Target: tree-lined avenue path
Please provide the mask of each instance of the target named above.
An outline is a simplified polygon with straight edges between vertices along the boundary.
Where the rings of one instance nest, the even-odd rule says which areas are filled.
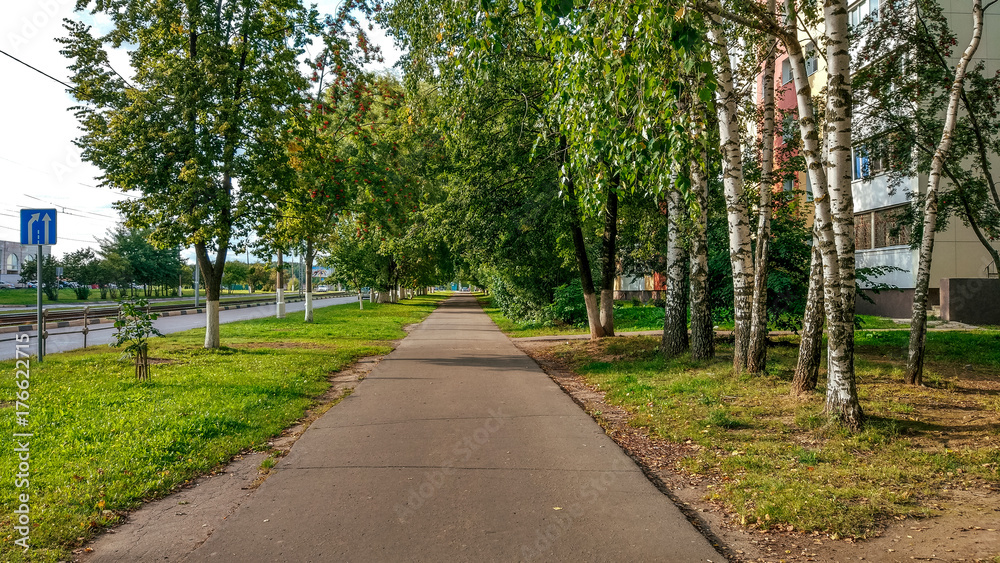
[[[356,561],[613,561],[720,562],[724,559],[668,499],[650,483],[633,461],[528,357],[503,336],[471,295],[456,295],[414,328],[393,353],[383,359],[353,393],[311,425],[263,484],[227,517],[202,545],[162,555],[168,561],[287,562]],[[97,560],[128,560],[130,548],[143,549],[130,543],[114,554],[98,548]]]

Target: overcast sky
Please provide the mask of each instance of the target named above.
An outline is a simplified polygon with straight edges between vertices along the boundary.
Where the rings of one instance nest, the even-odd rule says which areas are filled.
[[[95,237],[102,237],[120,220],[111,203],[127,196],[109,189],[96,187],[99,171],[88,163],[79,161],[80,150],[71,142],[80,133],[74,115],[68,110],[75,102],[63,86],[0,53],[0,74],[3,85],[0,89],[0,202],[0,240],[18,241],[20,236],[19,208],[58,208],[58,243],[54,248],[56,257],[87,246],[97,248]],[[100,29],[107,27],[108,19],[74,12],[75,0],[9,0],[0,5],[0,49],[60,80],[68,81],[67,60],[58,52],[61,46],[55,39],[66,34],[61,23],[63,18],[81,19]],[[400,54],[377,26],[371,38],[382,47],[386,67],[392,67]],[[128,66],[125,53],[112,53],[112,63],[123,75]],[[319,1],[320,13],[332,12],[335,2]],[[183,253],[189,260],[194,256],[190,249]]]

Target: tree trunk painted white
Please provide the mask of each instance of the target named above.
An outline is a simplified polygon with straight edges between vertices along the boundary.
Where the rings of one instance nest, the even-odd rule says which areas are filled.
[[[359,309],[362,310],[364,309],[363,304],[363,295],[361,291],[359,289],[358,293],[358,297]]]
[[[754,284],[751,311],[751,332],[747,351],[746,368],[749,373],[765,373],[766,367],[768,338],[767,297],[768,255],[772,209],[772,202],[775,132],[775,48],[768,44],[768,53],[764,63],[762,93],[763,121],[761,135],[761,175],[758,198],[758,218],[754,266]],[[768,0],[768,13],[773,14],[775,10],[774,0]]]
[[[967,67],[979,46],[983,30],[983,17],[982,0],[973,0],[973,30],[970,42],[959,61],[949,95],[949,100],[941,139],[932,158],[924,204],[923,228],[913,302],[907,366],[904,378],[907,384],[921,385],[926,341],[927,301],[938,211],[938,192],[945,161],[953,143],[959,103],[963,89]]]
[[[739,373],[745,370],[752,318],[751,306],[753,291],[753,269],[748,212],[744,198],[744,182],[738,109],[739,95],[734,83],[733,69],[726,36],[720,21],[716,18],[710,30],[710,36],[715,45],[716,78],[718,86],[716,91],[720,141],[723,157],[722,164],[724,195],[727,215],[730,255],[733,278],[734,308],[734,370]],[[712,5],[719,6],[718,1],[712,1]]]
[[[578,270],[587,313],[591,339],[597,339],[605,336],[600,316],[593,278],[582,229],[579,203],[576,197],[574,182],[570,176],[565,179],[565,186],[568,199],[569,225],[574,246]],[[560,140],[560,150],[562,154],[564,169],[570,170],[567,142],[564,135]]]
[[[277,254],[276,267],[276,318],[285,318],[286,314],[286,305],[284,297],[284,286],[283,263],[283,253],[280,249]]]
[[[668,358],[677,356],[688,348],[687,309],[685,281],[687,271],[687,255],[683,246],[682,235],[683,213],[681,195],[676,189],[672,189],[667,196],[668,214],[667,274],[664,313],[664,328],[661,341],[661,352]]]
[[[221,245],[216,255],[214,262],[209,258],[207,247],[204,243],[195,243],[196,259],[200,265],[200,271],[206,286],[206,322],[205,349],[218,348],[221,344],[219,333],[219,305],[221,290],[221,282],[225,265],[226,245]],[[210,306],[214,300],[215,307]]]
[[[312,280],[312,270],[313,262],[315,258],[313,242],[311,238],[307,237],[306,241],[305,264],[304,274],[305,280],[305,295],[304,322],[312,323],[314,319],[313,313],[312,300],[313,283]]]
[[[215,300],[210,300],[206,301],[206,306],[205,310],[206,318],[206,328],[204,346],[207,350],[217,348],[221,345],[220,334],[220,320],[219,316],[220,310],[220,302],[217,297]]]
[[[691,354],[693,359],[698,360],[711,358],[715,355],[714,342],[714,331],[709,303],[707,226],[708,214],[708,178],[701,166],[707,166],[707,155],[703,151],[701,160],[692,164],[692,187],[694,191],[698,210],[692,231],[690,271],[691,327]]]

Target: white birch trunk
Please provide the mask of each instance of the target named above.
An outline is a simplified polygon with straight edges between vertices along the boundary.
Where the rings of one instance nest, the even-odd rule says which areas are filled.
[[[664,313],[664,329],[661,342],[661,349],[666,358],[676,356],[688,348],[687,316],[687,304],[685,300],[685,291],[686,255],[682,244],[681,233],[682,222],[681,195],[676,189],[672,189],[668,195],[668,221],[667,274]]]
[[[698,210],[692,232],[690,267],[691,333],[691,358],[698,360],[711,358],[715,355],[714,342],[714,331],[709,304],[707,224],[708,216],[708,179],[700,163],[692,163],[692,188],[695,192]],[[701,160],[707,167],[707,156],[703,151]]]
[[[763,90],[762,95],[763,115],[761,161],[761,180],[759,185],[758,216],[754,269],[754,285],[751,310],[751,332],[747,353],[746,368],[749,373],[763,373],[766,369],[768,335],[767,320],[767,265],[772,207],[775,131],[775,49],[769,47],[763,70]],[[767,5],[769,14],[774,14],[775,8],[774,0],[769,0]]]
[[[952,146],[960,98],[963,88],[967,67],[979,46],[983,30],[983,13],[981,0],[973,0],[973,31],[971,39],[956,68],[954,80],[950,90],[946,116],[941,139],[933,155],[924,205],[923,230],[919,254],[918,266],[912,310],[908,357],[905,379],[906,383],[916,385],[922,384],[922,374],[926,339],[927,301],[938,208],[938,191],[945,160]]]
[[[727,39],[720,21],[716,19],[709,35],[716,45],[717,110],[723,159],[722,163],[724,194],[726,204],[729,238],[730,258],[733,276],[734,312],[735,327],[734,370],[738,373],[745,370],[752,318],[751,307],[753,288],[753,269],[748,212],[744,200],[744,185],[738,109],[738,94],[735,87]],[[718,7],[719,3],[713,0],[712,5]]]
[[[826,113],[827,121],[827,193],[830,202],[831,228],[820,225],[825,232],[820,247],[824,260],[824,287],[828,332],[828,383],[825,409],[828,415],[853,429],[860,429],[863,417],[857,395],[854,368],[855,251],[854,242],[854,216],[852,186],[852,152],[851,148],[852,106],[849,33],[846,0],[827,0],[824,6],[824,16],[827,33],[827,57],[828,73]]]

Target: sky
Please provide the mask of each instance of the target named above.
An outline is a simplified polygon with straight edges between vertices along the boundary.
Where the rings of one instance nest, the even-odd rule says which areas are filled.
[[[96,238],[102,238],[121,219],[111,205],[127,195],[97,186],[100,170],[80,159],[80,151],[72,142],[80,134],[74,114],[67,109],[76,104],[64,86],[0,53],[0,147],[0,240],[18,241],[20,236],[19,210],[23,208],[56,208],[58,212],[58,242],[53,248],[56,257],[86,247],[97,248]],[[56,39],[65,35],[63,18],[79,19],[105,30],[110,23],[106,17],[74,12],[75,0],[17,0],[0,4],[0,49],[61,81],[68,82],[67,60],[59,52],[61,45]],[[371,34],[371,39],[382,48],[385,63],[372,69],[389,68],[398,60],[400,53],[377,26]],[[128,67],[124,51],[111,53],[111,64],[123,75]],[[337,3],[326,0],[317,2],[320,13],[331,13]],[[187,248],[181,254],[193,262],[193,251]]]

